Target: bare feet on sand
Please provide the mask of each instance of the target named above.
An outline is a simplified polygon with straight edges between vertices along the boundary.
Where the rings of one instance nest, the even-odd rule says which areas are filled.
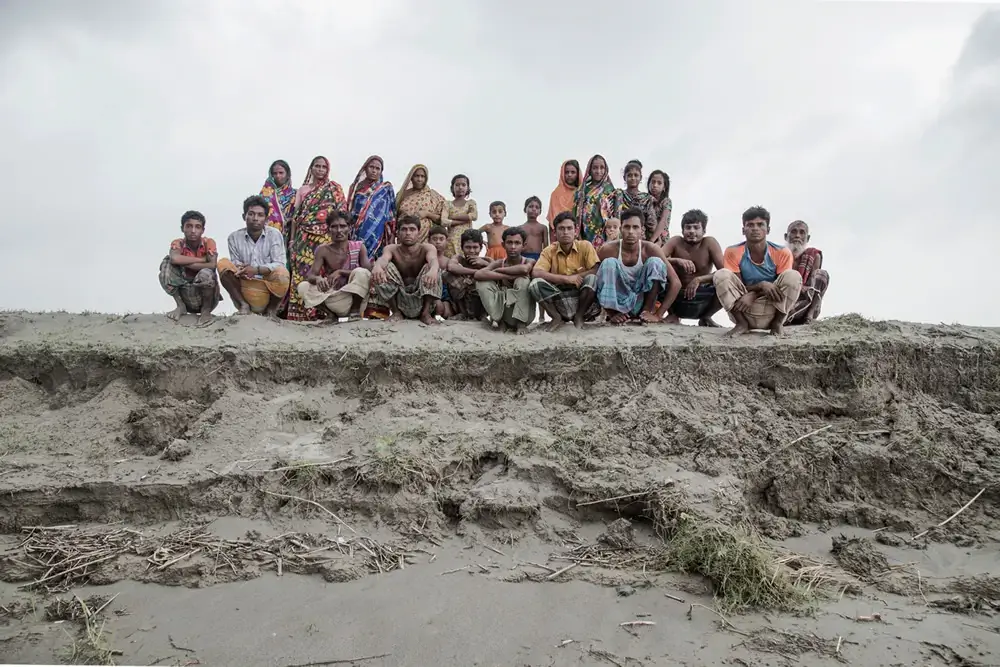
[[[542,325],[544,327],[544,331],[551,333],[556,331],[565,323],[561,316],[560,318],[552,320],[546,324]]]
[[[391,312],[391,313],[386,319],[387,322],[394,322],[392,323],[400,322],[404,319],[402,313],[396,310]]]
[[[348,314],[348,322],[353,322],[360,321],[362,318],[360,311],[355,311]]]
[[[514,328],[515,334],[522,335],[526,334],[528,330],[528,324],[522,323],[519,322]]]
[[[734,337],[748,333],[749,329],[749,325],[745,323],[738,323],[724,335],[727,337]]]
[[[172,311],[166,313],[166,317],[174,321],[178,321],[186,312],[186,308],[183,306],[178,306]]]
[[[211,313],[201,313],[197,321],[197,326],[202,327],[206,326],[212,323],[214,318]]]
[[[251,314],[251,309],[248,303],[244,303],[239,306],[238,313],[240,315],[247,315]]]
[[[623,325],[629,321],[629,316],[625,313],[615,312],[608,317],[608,322],[614,325],[618,326]]]
[[[718,328],[721,326],[712,319],[710,318],[703,318],[698,321],[698,326],[703,327],[713,327]]]
[[[663,319],[663,322],[667,324],[680,324],[680,318],[673,314],[668,314],[666,318]]]
[[[770,335],[778,337],[785,337],[784,326],[783,321],[772,322],[769,331]]]
[[[639,320],[643,323],[660,323],[661,319],[653,312],[643,310],[639,315]]]
[[[437,325],[438,323],[435,317],[429,312],[423,310],[419,318],[420,322],[426,325]]]
[[[584,313],[578,311],[576,315],[574,316],[573,321],[574,326],[578,329],[582,329],[584,325]]]

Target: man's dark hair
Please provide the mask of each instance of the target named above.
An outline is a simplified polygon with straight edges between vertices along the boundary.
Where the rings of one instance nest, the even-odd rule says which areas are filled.
[[[683,214],[681,221],[681,228],[688,224],[699,223],[701,224],[703,231],[707,229],[708,217],[701,209],[691,209]]]
[[[463,247],[465,243],[471,241],[481,245],[483,244],[482,237],[482,232],[479,230],[473,229],[469,229],[461,233],[459,247]]]
[[[640,226],[645,225],[645,215],[642,210],[636,207],[632,207],[625,210],[618,218],[623,222],[628,219],[636,217],[640,222]]]
[[[745,223],[757,218],[763,219],[769,226],[770,220],[770,214],[768,210],[759,206],[755,206],[747,209],[742,216],[742,222]]]
[[[530,196],[525,200],[524,205],[524,211],[526,212],[528,205],[532,202],[536,202],[541,209],[542,203],[539,197],[535,196]]]
[[[553,229],[557,229],[561,222],[567,220],[571,220],[574,224],[575,227],[578,222],[576,216],[570,211],[565,211],[556,215],[553,221]]]
[[[244,200],[243,205],[243,214],[246,215],[251,207],[258,206],[263,207],[265,218],[270,214],[270,203],[267,199],[260,195],[251,195]]]
[[[474,242],[480,246],[484,245],[483,244],[482,231],[475,229],[469,229],[464,231],[459,238],[459,249],[463,248],[466,242]]]
[[[657,175],[661,176],[664,182],[664,190],[663,197],[668,197],[670,189],[670,178],[666,172],[659,169],[651,171],[647,179],[647,192],[649,189],[649,185],[653,177]]]
[[[345,211],[337,208],[333,208],[329,213],[326,221],[328,225],[338,220],[342,220],[349,223],[350,222]]]
[[[413,215],[404,215],[398,220],[397,230],[401,229],[404,226],[415,226],[419,231],[420,225],[420,219]]]
[[[181,227],[183,228],[184,223],[189,220],[195,220],[201,222],[203,229],[206,225],[206,219],[204,215],[200,212],[195,210],[189,210],[182,214],[181,219]]]
[[[502,240],[506,241],[509,236],[517,235],[521,236],[522,243],[527,241],[527,235],[523,228],[517,226],[506,229],[502,234]]]
[[[502,201],[497,200],[490,203],[488,210],[492,210],[493,208],[498,206],[503,208],[506,214],[506,204]]]
[[[432,236],[439,235],[448,236],[448,232],[445,227],[439,225],[435,225],[430,228],[428,234],[428,239]]]

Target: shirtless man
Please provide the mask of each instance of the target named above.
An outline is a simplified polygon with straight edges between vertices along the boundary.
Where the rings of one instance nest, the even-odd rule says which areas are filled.
[[[181,215],[181,226],[183,237],[172,242],[167,256],[162,260],[159,270],[159,282],[164,291],[174,299],[177,308],[166,315],[177,322],[184,313],[199,313],[198,325],[203,326],[212,322],[212,312],[221,300],[221,291],[216,277],[217,247],[213,239],[204,236],[206,220],[202,213],[191,210]]]
[[[532,267],[535,262],[521,253],[527,239],[527,233],[520,227],[513,227],[504,231],[503,236],[506,258],[501,260],[495,260],[486,267],[475,271],[476,288],[489,319],[498,324],[503,331],[513,331],[519,334],[525,333],[534,316],[535,306],[528,289]]]
[[[332,243],[320,245],[315,252],[315,260],[305,280],[299,284],[297,290],[306,308],[315,308],[326,315],[330,323],[337,324],[341,317],[347,316],[350,322],[360,320],[368,299],[372,276],[370,259],[363,241],[349,241],[350,228],[343,212],[334,209],[328,217],[328,225],[332,239]]]
[[[391,309],[390,321],[418,318],[423,323],[429,325],[438,323],[433,315],[437,301],[441,298],[441,280],[436,248],[429,243],[419,243],[420,220],[413,215],[406,215],[399,220],[397,228],[398,243],[387,246],[371,271],[374,285],[374,298]]]
[[[829,273],[822,268],[823,254],[819,249],[809,246],[810,234],[808,224],[798,219],[790,224],[784,237],[788,247],[792,252],[794,259],[793,268],[798,271],[802,278],[802,286],[797,300],[784,324],[793,325],[808,325],[819,317],[822,301],[829,284]]]
[[[663,248],[665,256],[677,267],[683,289],[682,295],[671,305],[667,322],[679,323],[681,319],[696,319],[701,327],[719,327],[711,317],[722,307],[717,297],[713,281],[713,271],[723,267],[723,250],[716,239],[705,235],[708,217],[702,210],[694,209],[686,212],[681,219],[681,235],[670,238]]]
[[[768,329],[772,335],[782,336],[785,318],[797,300],[801,285],[801,275],[793,268],[793,257],[789,248],[767,241],[770,213],[762,207],[752,207],[743,213],[743,230],[746,241],[724,249],[724,268],[715,272],[713,280],[720,301],[735,325],[728,336],[745,334],[752,329]]]
[[[601,261],[597,275],[597,300],[607,312],[609,322],[617,325],[624,324],[634,317],[645,323],[658,323],[676,298],[680,290],[680,282],[674,269],[667,261],[661,248],[654,243],[644,240],[644,214],[639,208],[630,208],[621,213],[621,239],[617,241],[608,241],[601,247],[598,256]],[[665,291],[659,311],[655,309],[657,298]]]

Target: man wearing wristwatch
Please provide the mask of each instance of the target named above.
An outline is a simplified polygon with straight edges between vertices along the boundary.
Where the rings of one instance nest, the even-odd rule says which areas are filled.
[[[284,239],[280,231],[267,225],[270,205],[266,199],[257,194],[246,199],[243,204],[245,228],[234,231],[228,238],[229,258],[218,260],[218,269],[221,283],[232,299],[240,314],[262,313],[274,317],[289,288],[290,275],[286,265],[286,255]]]

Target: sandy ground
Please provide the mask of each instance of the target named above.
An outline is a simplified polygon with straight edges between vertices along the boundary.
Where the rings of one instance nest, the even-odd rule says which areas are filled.
[[[82,620],[46,620],[45,607],[58,597],[116,596],[96,619],[117,664],[299,664],[370,657],[360,665],[764,665],[847,661],[859,665],[1000,664],[1000,546],[1000,329],[868,321],[851,315],[792,330],[783,340],[755,334],[734,341],[698,327],[607,327],[510,336],[471,323],[296,325],[251,317],[220,318],[209,328],[167,322],[159,315],[0,314],[0,581],[0,659],[23,664],[89,656]],[[653,528],[653,489],[677,505],[670,510],[757,536],[781,576],[817,587],[795,610],[732,610],[712,598],[713,580],[639,556],[664,544]],[[621,551],[588,552],[621,515],[631,519],[637,542]],[[108,559],[33,587],[64,555],[85,566],[96,534]],[[975,496],[977,500],[950,522],[909,543],[913,536],[943,521]],[[26,526],[75,526],[36,532]],[[843,534],[848,548],[830,553]],[[709,609],[724,609],[728,626]]]

